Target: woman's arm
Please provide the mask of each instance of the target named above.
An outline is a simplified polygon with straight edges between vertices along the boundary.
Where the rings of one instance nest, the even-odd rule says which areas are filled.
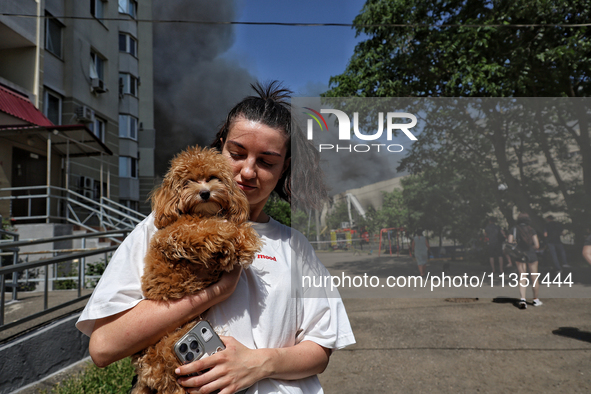
[[[180,378],[179,381],[189,392],[210,393],[216,390],[221,390],[220,394],[229,394],[251,386],[262,379],[269,378],[288,380],[301,379],[324,372],[329,360],[330,349],[325,348],[312,341],[304,341],[292,347],[272,349],[250,349],[246,347],[232,337],[221,337],[227,349],[213,355],[180,367],[175,371],[181,376],[199,372],[211,368],[209,371],[199,376],[185,377]]]
[[[232,271],[223,275],[219,282],[197,293],[178,300],[168,302],[148,300],[143,300],[134,307],[118,314],[97,320],[90,339],[89,351],[94,363],[100,367],[104,367],[116,361],[134,354],[155,343],[162,337],[185,323],[195,318],[212,306],[228,298],[234,290],[238,282],[242,270],[240,266]]]
[[[591,264],[591,245],[584,245],[583,249],[582,250],[582,255],[586,261],[590,264]]]
[[[538,237],[537,235],[533,235],[532,237],[533,245],[536,250],[540,248],[540,246],[539,242]]]

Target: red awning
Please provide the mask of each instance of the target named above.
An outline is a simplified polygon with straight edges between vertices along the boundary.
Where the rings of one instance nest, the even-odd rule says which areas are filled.
[[[24,96],[0,85],[0,111],[4,112],[12,116],[38,126],[53,126],[53,123],[41,112]]]

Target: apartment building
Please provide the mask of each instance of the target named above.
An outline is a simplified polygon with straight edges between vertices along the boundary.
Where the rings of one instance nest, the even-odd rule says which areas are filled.
[[[148,193],[153,188],[155,135],[153,114],[152,9],[152,0],[8,0],[0,3],[0,188],[49,185],[72,190],[96,202],[105,197],[132,209],[149,213],[149,207],[145,202]],[[25,208],[13,201],[11,213],[5,203],[0,206],[1,215],[21,216]],[[47,205],[36,210],[59,216],[59,208]],[[13,190],[12,194],[25,193]]]

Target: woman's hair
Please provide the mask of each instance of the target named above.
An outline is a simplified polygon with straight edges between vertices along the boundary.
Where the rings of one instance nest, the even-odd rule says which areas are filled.
[[[523,224],[521,223],[528,225],[531,223],[531,220],[528,214],[526,213],[520,213],[517,218],[517,223],[519,224]]]
[[[237,120],[242,119],[261,123],[274,129],[282,131],[287,137],[287,149],[286,160],[291,158],[290,164],[279,180],[274,190],[280,198],[303,208],[310,207],[320,209],[322,202],[328,197],[319,166],[319,153],[304,137],[302,132],[297,125],[292,127],[291,107],[290,100],[292,92],[284,87],[276,80],[265,84],[258,83],[250,85],[257,94],[245,98],[231,109],[225,121],[221,126],[211,146],[221,151],[232,126]],[[292,184],[296,185],[297,192],[292,191]]]
[[[517,224],[518,222],[517,230],[523,242],[527,245],[533,245],[533,240],[534,230],[530,227],[531,219],[527,213],[520,213],[517,218]]]

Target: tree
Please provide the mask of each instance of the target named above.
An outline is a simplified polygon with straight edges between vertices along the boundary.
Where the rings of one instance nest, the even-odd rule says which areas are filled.
[[[349,222],[348,210],[346,201],[340,201],[335,204],[331,212],[327,215],[326,222],[329,229],[337,229],[341,228],[342,223]]]
[[[402,180],[404,204],[408,211],[409,229],[413,232],[418,229],[424,229],[429,230],[439,237],[441,248],[441,241],[443,236],[466,243],[480,231],[487,215],[492,209],[494,205],[494,199],[492,195],[482,194],[480,185],[484,184],[488,181],[482,176],[473,177],[470,171],[463,171],[457,172],[449,171],[444,167],[430,167],[418,174],[409,176]]]
[[[289,203],[283,200],[274,192],[270,196],[265,205],[263,211],[276,220],[284,225],[291,226],[292,222],[292,213],[291,208]]]
[[[408,225],[408,218],[409,212],[405,204],[401,190],[394,190],[391,192],[383,192],[383,199],[382,208],[378,210],[371,206],[366,213],[367,219],[364,224],[368,231],[373,234],[379,234],[380,230],[384,228],[402,227],[406,228]]]
[[[416,0],[369,0],[354,21],[357,33],[367,35],[367,39],[359,43],[344,73],[330,79],[330,90],[324,94],[330,97],[536,97],[588,97],[591,93],[591,36],[587,23],[591,16],[591,2],[582,0],[453,0],[444,2]],[[591,218],[591,128],[589,122],[589,101],[577,99],[575,109],[566,115],[562,109],[539,109],[528,113],[528,122],[511,122],[502,106],[483,101],[474,110],[485,114],[487,121],[484,126],[465,117],[463,127],[426,127],[399,169],[417,173],[428,167],[446,166],[450,172],[468,168],[472,174],[464,179],[474,179],[479,172],[487,179],[486,192],[494,196],[497,206],[511,222],[513,206],[538,218],[544,210],[560,208],[568,212],[578,233]],[[546,117],[554,116],[554,135],[541,126]],[[527,168],[528,161],[541,160],[537,173]],[[582,168],[582,176],[572,177],[572,166]],[[512,107],[511,116],[518,117],[518,109]],[[499,189],[499,185],[507,185],[506,190]],[[562,198],[551,197],[557,192]]]

